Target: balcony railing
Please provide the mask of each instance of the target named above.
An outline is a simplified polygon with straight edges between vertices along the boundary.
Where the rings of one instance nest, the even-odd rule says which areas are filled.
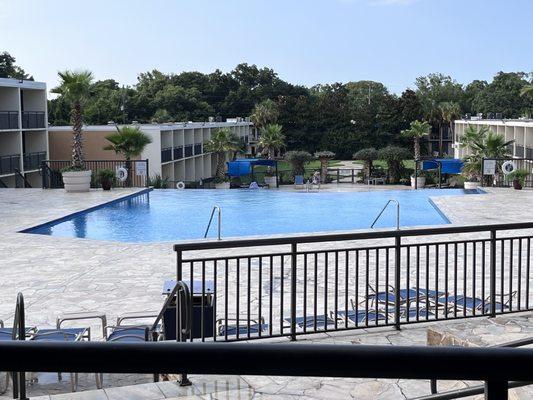
[[[178,160],[183,158],[183,146],[178,146],[174,148],[174,160]]]
[[[194,154],[197,155],[201,155],[202,153],[202,145],[201,143],[198,143],[194,144]]]
[[[515,152],[514,156],[522,158],[525,157],[525,150],[524,146],[517,144],[515,146]]]
[[[184,155],[185,157],[189,157],[193,156],[193,145],[185,145],[184,150]]]
[[[26,171],[36,169],[40,169],[41,167],[42,161],[46,160],[46,152],[42,151],[44,152],[38,152],[28,153],[24,154],[23,159],[24,170]]]
[[[171,148],[163,148],[161,151],[161,162],[167,162],[172,161],[172,155],[173,149]]]
[[[22,129],[41,129],[45,128],[45,112],[23,111],[22,114]]]
[[[0,111],[0,130],[13,129],[18,129],[19,127],[18,116],[18,112],[16,111]]]
[[[9,155],[5,156],[0,156],[0,175],[9,174],[13,173],[20,168],[20,156],[18,155]]]

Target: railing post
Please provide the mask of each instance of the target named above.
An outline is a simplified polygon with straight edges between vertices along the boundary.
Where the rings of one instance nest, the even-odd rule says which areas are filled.
[[[182,251],[180,250],[176,250],[177,258],[176,274],[176,278],[177,282],[181,281],[182,279]]]
[[[297,277],[297,243],[293,242],[291,245],[291,340],[294,341],[296,340],[296,303],[297,295],[296,297]],[[283,307],[283,304],[280,306]]]
[[[340,183],[340,169],[337,169],[337,183]]]
[[[508,382],[504,381],[489,380],[485,382],[485,397],[484,395],[485,400],[508,400]]]
[[[490,316],[495,318],[496,314],[496,231],[491,229],[490,234]]]
[[[180,329],[176,331],[176,338],[178,342],[186,342],[187,340],[183,332],[183,326],[182,321],[184,313],[183,312],[183,300],[181,295],[183,292],[183,296],[186,296],[186,292],[182,288],[178,288],[176,292],[176,318],[177,326]],[[180,381],[178,386],[191,386],[192,382],[189,380],[186,372],[182,372]],[[186,310],[185,314],[188,312]],[[187,304],[187,302],[184,303]]]
[[[484,187],[485,176],[484,173],[484,162],[485,158],[482,158],[481,161],[481,187]]]
[[[400,302],[401,268],[401,236],[398,234],[395,238],[395,286],[394,290],[395,294],[395,329],[400,331]]]
[[[146,159],[146,170],[145,183],[145,187],[149,187],[149,159]]]

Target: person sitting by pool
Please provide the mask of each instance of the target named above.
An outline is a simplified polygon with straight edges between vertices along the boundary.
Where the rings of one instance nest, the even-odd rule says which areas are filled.
[[[312,185],[320,185],[320,171],[315,171],[315,172],[312,177]]]

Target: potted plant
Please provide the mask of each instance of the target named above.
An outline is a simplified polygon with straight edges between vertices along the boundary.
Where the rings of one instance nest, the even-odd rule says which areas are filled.
[[[90,190],[91,176],[91,171],[86,169],[83,154],[83,138],[82,133],[84,117],[84,106],[86,101],[89,96],[93,78],[92,73],[88,71],[73,72],[68,70],[63,72],[59,72],[60,82],[59,86],[51,91],[59,94],[70,103],[71,109],[71,119],[73,126],[72,161],[70,166],[62,170],[62,175],[65,188],[67,192],[86,192]]]
[[[109,169],[103,169],[97,172],[98,179],[103,190],[107,191],[111,190],[111,189],[115,182],[115,173],[113,170]]]
[[[468,190],[477,189],[480,183],[481,178],[482,174],[481,167],[481,161],[476,157],[471,157],[466,159],[461,171],[461,175],[465,178],[464,189]]]
[[[513,184],[513,188],[516,190],[521,190],[525,185],[526,178],[529,174],[527,170],[523,169],[518,169],[511,173],[507,176],[509,180],[511,180]]]
[[[326,183],[327,181],[327,174],[329,163],[329,161],[335,157],[335,153],[334,153],[330,151],[319,151],[314,154],[314,156],[320,161],[321,167],[321,182]]]
[[[206,151],[215,153],[217,161],[216,166],[216,174],[214,180],[216,190],[217,189],[230,189],[230,182],[225,172],[226,164],[226,158],[229,152],[235,154],[235,153],[242,150],[242,142],[239,137],[228,128],[222,128],[217,130],[209,141],[205,143],[204,147]]]
[[[424,172],[423,171],[419,171],[415,179],[415,174],[411,175],[411,187],[413,188],[418,187],[416,188],[421,188],[425,187],[426,183],[426,176]],[[416,178],[416,183],[415,181]]]

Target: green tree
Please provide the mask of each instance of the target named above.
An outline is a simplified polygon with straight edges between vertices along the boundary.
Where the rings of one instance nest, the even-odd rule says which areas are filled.
[[[479,128],[473,125],[468,125],[463,134],[460,138],[459,143],[459,147],[467,150],[469,154],[473,152],[478,147],[474,147],[476,143],[483,143],[483,142],[489,131],[489,128],[486,126],[480,126]]]
[[[83,170],[85,167],[84,162],[82,129],[84,120],[84,107],[90,95],[90,90],[93,79],[93,74],[89,71],[71,71],[67,70],[58,73],[60,80],[59,86],[53,89],[51,92],[59,94],[70,104],[71,110],[71,121],[73,125],[72,164],[72,168],[78,170]]]
[[[228,128],[222,128],[217,130],[209,141],[205,143],[204,148],[207,152],[213,152],[216,156],[217,161],[216,172],[216,178],[218,182],[224,181],[226,156],[229,154],[239,152],[242,148],[242,140]]]
[[[364,163],[364,176],[367,180],[371,177],[373,168],[373,161],[378,160],[378,151],[374,148],[364,148],[353,154],[353,159],[358,160],[362,160]]]
[[[449,102],[444,102],[439,105],[443,121],[448,124],[448,132],[451,138],[454,139],[454,121],[461,116],[461,109],[460,105],[456,102],[452,101],[447,101]],[[439,147],[442,154],[442,138]]]
[[[7,52],[2,52],[0,55],[0,78],[9,78],[29,80],[33,80],[33,77],[28,75],[23,69],[15,64],[16,59]]]
[[[420,140],[425,137],[429,135],[431,127],[429,123],[425,121],[419,121],[417,120],[410,123],[410,128],[401,132],[401,135],[405,137],[412,138],[414,143],[414,157],[416,160],[420,159],[421,154],[420,153]]]
[[[285,137],[282,132],[282,126],[278,124],[269,124],[262,129],[260,134],[259,145],[262,151],[266,151],[268,155],[268,159],[272,159],[275,157],[275,153],[285,147]]]
[[[128,162],[133,158],[140,156],[148,144],[152,143],[151,137],[146,134],[137,126],[126,126],[120,127],[116,126],[117,132],[106,136],[106,140],[111,143],[103,148],[105,150],[109,150],[113,151],[117,154],[122,154]]]
[[[305,171],[305,164],[306,164],[313,160],[313,156],[309,153],[305,151],[289,151],[285,153],[284,158],[287,162],[291,164],[292,168],[291,172],[293,177],[297,175],[304,175]]]
[[[314,154],[314,157],[318,159],[320,161],[321,167],[321,182],[326,182],[327,180],[327,174],[329,163],[329,161],[335,157],[335,153],[330,151],[324,150],[326,151],[319,151]]]
[[[473,147],[475,154],[479,154],[485,158],[505,158],[510,156],[510,152],[508,147],[514,142],[514,140],[506,141],[504,136],[500,134],[497,134],[491,131],[490,130],[483,140],[474,142]]]

